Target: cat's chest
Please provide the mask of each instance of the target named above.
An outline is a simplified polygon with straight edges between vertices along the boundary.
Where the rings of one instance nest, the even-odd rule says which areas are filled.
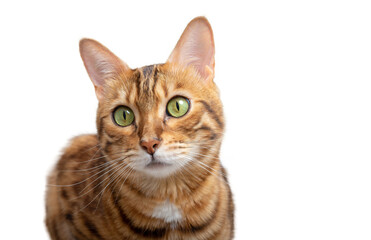
[[[175,223],[181,221],[182,217],[182,214],[181,209],[180,209],[175,205],[168,200],[167,200],[162,203],[158,204],[153,210],[151,217],[164,220],[165,222],[170,223]]]

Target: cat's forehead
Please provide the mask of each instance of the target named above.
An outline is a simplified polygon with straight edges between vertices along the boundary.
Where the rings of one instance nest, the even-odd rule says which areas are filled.
[[[162,65],[153,64],[155,65],[150,65],[139,68],[135,70],[135,75],[134,81],[135,87],[131,87],[136,89],[135,94],[136,92],[136,97],[134,100],[136,104],[140,106],[143,110],[148,111],[154,107],[163,96],[162,94],[159,94],[159,86],[157,86],[159,78],[159,72]]]
[[[125,104],[136,108],[141,111],[148,112],[155,108],[161,100],[167,96],[167,90],[168,86],[164,82],[164,77],[163,79],[164,71],[162,68],[163,64],[154,64],[135,69],[132,70],[129,74],[121,75],[119,79],[117,79],[110,84],[107,89],[107,92],[111,92],[108,102],[110,102],[116,105],[120,105]]]
[[[136,78],[137,92],[139,100],[142,100],[146,102],[150,102],[154,100],[155,100],[156,96],[155,92],[157,83],[158,83],[158,77],[159,69],[162,65],[148,65],[137,69],[137,74],[135,75],[139,76]]]
[[[200,82],[197,75],[193,70],[187,70],[183,68],[170,65],[165,63],[166,64],[157,64],[145,66],[140,68],[134,69],[127,75],[123,75],[118,79],[108,86],[108,92],[112,92],[112,96],[107,99],[109,105],[128,105],[129,107],[133,107],[141,111],[146,112],[157,111],[159,106],[163,106],[169,99],[177,95],[183,96],[189,98],[203,96],[204,98],[205,89]],[[206,89],[207,91],[211,89]]]

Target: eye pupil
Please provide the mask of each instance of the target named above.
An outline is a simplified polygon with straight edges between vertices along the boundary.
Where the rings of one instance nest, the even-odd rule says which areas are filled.
[[[179,112],[179,104],[177,100],[176,102],[176,107]]]
[[[126,111],[124,111],[123,114],[124,119],[126,120],[127,119],[126,115]]]

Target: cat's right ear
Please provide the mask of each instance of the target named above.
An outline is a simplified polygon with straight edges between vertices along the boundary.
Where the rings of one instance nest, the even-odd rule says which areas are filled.
[[[94,85],[96,94],[99,101],[101,101],[104,97],[103,88],[106,80],[131,69],[128,66],[103,45],[96,41],[91,39],[82,39],[79,44],[81,56],[88,74]]]
[[[168,59],[168,62],[172,63],[176,63],[186,67],[191,66],[204,78],[205,82],[212,82],[214,75],[215,61],[214,57],[215,53],[215,49],[213,36],[213,32],[209,22],[205,17],[195,17],[187,26],[180,38],[171,54]]]

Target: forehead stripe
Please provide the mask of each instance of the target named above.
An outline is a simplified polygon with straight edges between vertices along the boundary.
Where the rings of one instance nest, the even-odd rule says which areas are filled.
[[[142,70],[144,79],[149,79],[149,76],[151,76],[153,72],[154,66],[155,65],[149,65],[142,68]]]

